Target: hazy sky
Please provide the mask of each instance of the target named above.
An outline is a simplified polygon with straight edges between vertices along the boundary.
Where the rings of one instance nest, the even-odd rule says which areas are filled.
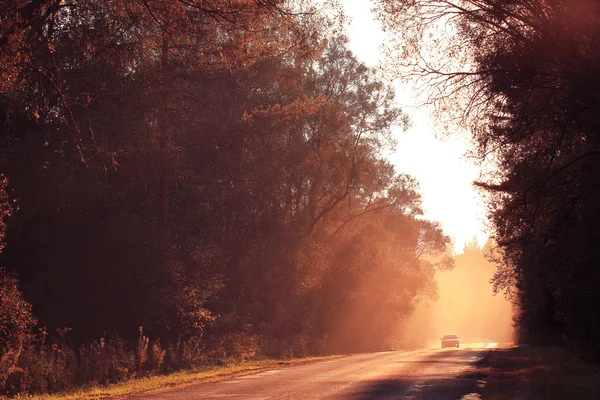
[[[415,107],[417,101],[411,88],[397,83],[396,88],[398,102],[411,119],[412,125],[406,133],[399,130],[395,133],[398,143],[396,151],[389,158],[396,166],[398,171],[411,174],[419,180],[427,219],[441,221],[445,230],[455,241],[457,251],[462,250],[463,245],[475,236],[483,243],[487,238],[483,221],[484,211],[481,199],[471,184],[477,177],[478,169],[473,163],[461,157],[468,148],[467,140],[457,137],[442,140],[436,137],[436,127],[426,107]],[[370,11],[371,4],[370,0],[341,0],[350,21],[348,29],[351,50],[364,62],[372,66],[378,65],[381,59],[379,48],[385,39],[385,35]]]

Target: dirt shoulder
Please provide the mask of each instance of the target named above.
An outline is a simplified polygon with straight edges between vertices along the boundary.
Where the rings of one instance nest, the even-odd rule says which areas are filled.
[[[600,366],[587,363],[581,359],[570,355],[566,349],[555,347],[515,347],[500,348],[492,351],[481,366],[480,373],[486,383],[482,393],[483,399],[495,400],[500,399],[584,399],[600,399]]]

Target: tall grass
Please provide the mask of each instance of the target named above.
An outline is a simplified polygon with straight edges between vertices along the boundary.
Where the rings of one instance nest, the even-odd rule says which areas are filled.
[[[137,341],[129,343],[118,336],[102,337],[93,342],[75,349],[68,339],[68,329],[58,330],[50,341],[47,329],[40,329],[22,348],[17,358],[4,357],[0,358],[0,395],[17,396],[62,392],[87,386],[111,384],[131,379],[145,377],[187,369],[201,368],[222,363],[226,361],[246,361],[257,356],[258,348],[258,341],[256,337],[240,333],[231,333],[212,341],[209,347],[198,336],[178,340],[163,347],[159,338],[152,339],[145,335],[141,326]]]

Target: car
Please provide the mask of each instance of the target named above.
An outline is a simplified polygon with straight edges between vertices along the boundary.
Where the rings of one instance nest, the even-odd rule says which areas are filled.
[[[454,347],[459,348],[460,346],[460,337],[454,334],[447,334],[442,337],[441,338],[441,342],[442,348],[449,347]]]

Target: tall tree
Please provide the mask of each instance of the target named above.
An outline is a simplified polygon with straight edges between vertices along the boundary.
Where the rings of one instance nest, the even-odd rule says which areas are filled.
[[[360,63],[347,48],[347,40],[335,34],[336,21],[306,4],[272,1],[196,2],[130,1],[33,2],[42,29],[34,30],[23,18],[5,15],[38,42],[32,47],[14,29],[5,31],[15,45],[3,53],[19,73],[1,96],[0,169],[11,178],[12,195],[19,200],[20,211],[11,217],[3,262],[20,273],[24,294],[43,323],[51,329],[71,326],[76,343],[116,331],[130,339],[143,324],[144,332],[170,342],[202,338],[201,346],[220,349],[230,337],[258,338],[265,354],[282,354],[383,348],[390,342],[391,333],[422,297],[434,296],[433,273],[436,266],[423,258],[442,254],[449,241],[437,224],[424,220],[415,179],[397,174],[382,154],[393,145],[391,127],[406,124],[405,115],[394,105],[393,92],[376,71]],[[339,341],[341,326],[355,326],[354,314],[372,323],[369,333]]]
[[[593,293],[599,282],[599,276],[594,266],[598,259],[597,239],[600,228],[594,210],[600,200],[596,189],[598,154],[597,126],[600,113],[596,98],[598,73],[596,49],[600,39],[599,9],[597,2],[552,0],[499,2],[494,0],[476,1],[465,0],[457,3],[444,1],[422,2],[380,1],[382,16],[390,25],[409,23],[399,11],[409,9],[421,32],[436,24],[447,23],[453,26],[453,34],[446,43],[444,57],[460,54],[469,62],[462,67],[451,62],[449,69],[433,62],[421,62],[420,72],[442,82],[441,90],[446,94],[461,94],[452,98],[461,109],[478,145],[478,157],[491,159],[497,167],[487,181],[478,184],[488,192],[491,219],[496,228],[496,239],[501,249],[500,264],[495,280],[498,289],[516,289],[522,313],[519,323],[528,341],[566,341],[575,347],[585,349],[588,356],[597,358],[600,353],[594,339],[600,327],[597,323],[598,297]]]

